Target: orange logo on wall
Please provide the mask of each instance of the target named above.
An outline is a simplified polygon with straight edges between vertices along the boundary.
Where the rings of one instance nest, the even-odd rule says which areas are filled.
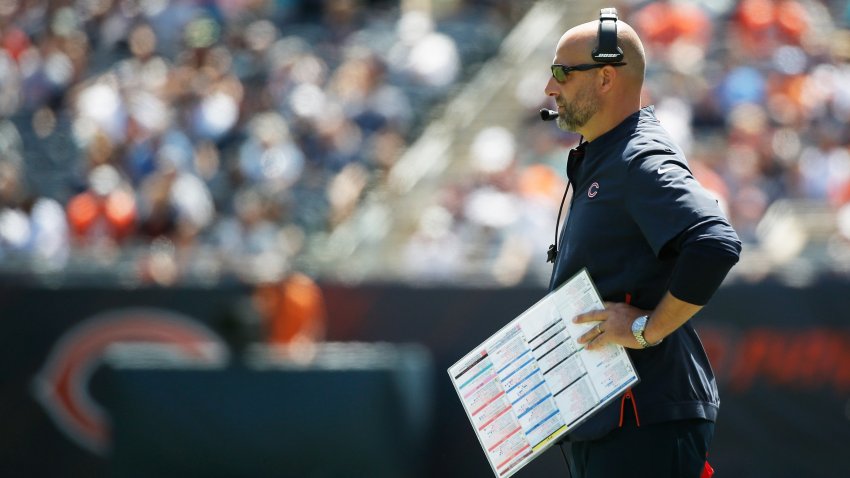
[[[50,352],[44,366],[34,379],[34,394],[60,429],[74,442],[95,453],[102,454],[108,450],[110,439],[109,419],[107,414],[91,396],[88,387],[89,381],[99,365],[108,346],[121,342],[151,342],[175,345],[190,358],[208,363],[220,363],[226,359],[226,347],[216,334],[196,320],[173,312],[156,309],[124,309],[96,315],[74,326],[61,336]]]

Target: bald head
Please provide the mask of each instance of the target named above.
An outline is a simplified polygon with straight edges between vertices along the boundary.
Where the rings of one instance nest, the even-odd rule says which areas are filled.
[[[627,24],[617,21],[617,45],[622,49],[624,65],[605,64],[595,61],[592,54],[598,43],[599,20],[572,27],[559,39],[553,64],[564,66],[564,72],[558,80],[554,70],[546,85],[545,93],[554,99],[559,109],[558,126],[564,130],[577,132],[590,141],[617,125],[624,119],[641,108],[641,92],[644,79],[645,65],[644,49],[636,32]],[[594,67],[568,70],[567,66],[594,65]]]
[[[592,52],[597,47],[599,20],[582,24],[568,30],[561,38],[558,44],[556,52],[556,57],[571,59],[571,63],[564,64],[593,63]],[[645,71],[645,55],[642,43],[634,29],[623,21],[617,21],[617,45],[622,49],[624,56],[622,60],[628,64],[618,68],[627,81],[639,89],[642,85]]]

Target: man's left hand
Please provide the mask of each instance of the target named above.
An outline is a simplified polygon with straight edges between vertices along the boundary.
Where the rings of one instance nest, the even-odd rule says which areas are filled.
[[[632,324],[637,317],[648,314],[650,311],[640,309],[625,303],[604,302],[605,309],[593,311],[578,315],[572,321],[577,324],[597,322],[597,325],[582,335],[577,341],[581,344],[585,344],[588,350],[597,349],[609,343],[615,343],[628,348],[641,349],[631,330]]]

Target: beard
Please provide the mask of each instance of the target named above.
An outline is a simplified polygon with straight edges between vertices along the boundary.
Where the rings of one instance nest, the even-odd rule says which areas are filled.
[[[598,97],[593,90],[593,85],[589,83],[575,94],[575,100],[568,104],[564,102],[559,98],[556,102],[561,112],[557,120],[558,127],[564,131],[575,132],[586,124],[593,115],[597,113],[600,107],[600,102]]]

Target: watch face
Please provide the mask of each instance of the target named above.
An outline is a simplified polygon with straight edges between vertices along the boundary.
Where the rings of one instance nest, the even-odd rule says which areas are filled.
[[[639,317],[635,319],[632,325],[632,331],[635,338],[638,343],[641,347],[646,348],[650,346],[643,336],[646,325],[648,318],[646,315]]]
[[[647,320],[647,316],[641,316],[634,320],[632,325],[632,329],[633,333],[638,333],[642,334],[645,329]]]

